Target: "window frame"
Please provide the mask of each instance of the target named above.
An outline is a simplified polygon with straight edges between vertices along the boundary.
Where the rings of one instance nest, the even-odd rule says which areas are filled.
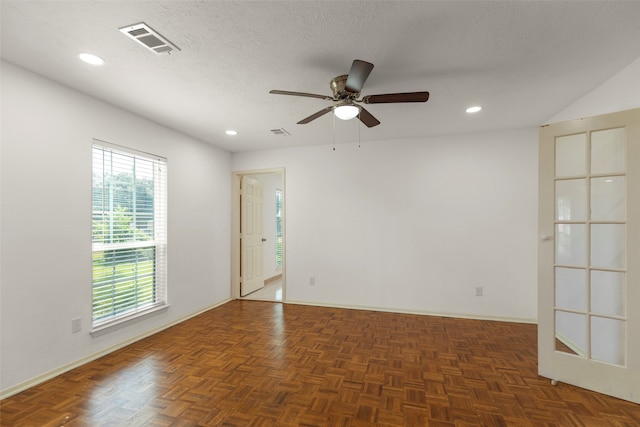
[[[167,259],[167,158],[115,144],[94,139],[91,148],[92,157],[91,161],[92,179],[91,197],[92,201],[92,252],[91,310],[91,336],[97,336],[122,326],[123,323],[132,321],[168,308]],[[100,210],[94,210],[95,183],[96,169],[96,151],[101,158],[110,153],[131,158],[131,166],[134,167],[136,159],[151,163],[153,188],[152,210],[153,234],[152,239],[139,241],[135,238],[138,231],[137,225],[132,231],[132,236],[129,241],[101,242],[96,240],[94,222],[96,211],[100,218],[116,213],[114,206],[105,209],[103,204]],[[96,311],[94,290],[97,278],[96,269],[109,264],[105,261],[101,264],[95,264],[94,255],[100,251],[103,255],[108,251],[122,251],[131,250],[132,254],[143,248],[153,248],[152,276],[147,273],[147,278],[153,276],[153,290],[152,301],[138,306],[137,302],[124,311],[96,319]],[[139,256],[135,254],[135,272],[130,276],[135,283],[136,296],[140,289],[138,281],[144,274],[138,274]],[[138,202],[136,196],[138,182],[134,173],[132,180],[131,202],[135,207]],[[110,277],[111,286],[115,288],[117,277],[114,260],[114,272]],[[112,226],[108,234],[109,240],[114,240],[115,232]],[[134,224],[137,218],[136,207],[131,214]],[[117,305],[115,300],[112,304],[114,311]],[[106,175],[103,170],[102,175],[103,181]]]

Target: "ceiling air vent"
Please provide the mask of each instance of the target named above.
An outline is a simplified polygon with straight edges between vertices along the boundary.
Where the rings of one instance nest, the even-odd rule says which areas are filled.
[[[283,128],[278,128],[280,129],[271,129],[271,132],[276,135],[287,136],[291,135],[288,131]]]
[[[131,38],[156,54],[162,54],[169,53],[174,50],[180,50],[177,46],[155,31],[145,23],[139,23],[119,28],[119,31]]]

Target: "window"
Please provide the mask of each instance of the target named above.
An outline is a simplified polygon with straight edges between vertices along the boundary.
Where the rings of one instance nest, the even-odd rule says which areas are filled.
[[[138,314],[166,305],[166,160],[155,156],[100,142],[93,145],[92,178],[92,316],[94,328],[116,323]]]
[[[276,269],[282,269],[283,243],[283,228],[282,223],[283,201],[283,193],[281,189],[276,189],[275,195],[276,199],[275,203],[276,217],[276,231],[275,238],[276,242],[275,255],[276,253],[275,259]]]

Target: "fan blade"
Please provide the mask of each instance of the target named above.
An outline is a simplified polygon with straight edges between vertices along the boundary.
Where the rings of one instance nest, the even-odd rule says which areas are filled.
[[[359,60],[354,60],[351,67],[345,86],[346,90],[352,93],[359,93],[372,70],[374,65],[368,62]]]
[[[306,124],[312,121],[333,110],[334,106],[329,106],[298,122],[296,123],[299,124]]]
[[[378,125],[381,123],[374,116],[365,109],[363,107],[359,107],[360,109],[360,113],[358,116],[359,120],[368,127],[370,128]]]
[[[429,92],[420,92],[398,93],[391,94],[369,95],[362,98],[362,102],[366,104],[393,103],[420,102],[426,102],[429,98]]]
[[[327,100],[333,100],[333,98],[329,96],[308,93],[296,92],[277,90],[272,90],[268,93],[272,94],[296,96],[309,97],[322,99]]]

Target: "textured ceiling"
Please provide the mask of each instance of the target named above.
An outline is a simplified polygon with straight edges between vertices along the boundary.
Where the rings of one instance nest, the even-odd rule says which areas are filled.
[[[352,141],[381,140],[537,126],[640,56],[640,2],[480,1],[275,1],[2,1],[2,58],[78,90],[225,149],[235,151]],[[299,120],[331,104],[326,100],[270,95],[271,88],[330,95],[329,82],[335,76],[347,73],[354,58],[376,64],[361,95],[429,90],[432,98],[425,104],[382,104],[366,106],[383,124],[369,130],[355,120],[342,122],[326,115],[306,125],[296,125]],[[117,28],[143,21],[177,45],[182,51],[163,56],[153,54],[120,33]],[[105,66],[96,69],[80,62],[75,55],[85,50],[105,58]],[[465,107],[481,103],[483,111],[475,115],[465,114]],[[284,127],[291,136],[274,136],[269,130]],[[227,128],[240,132],[234,138],[223,134]]]

